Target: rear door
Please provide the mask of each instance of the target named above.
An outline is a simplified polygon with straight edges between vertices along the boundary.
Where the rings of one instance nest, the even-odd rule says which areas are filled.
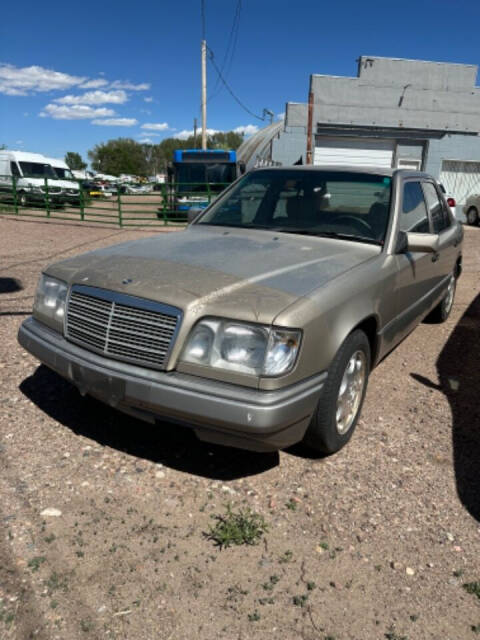
[[[439,235],[439,249],[437,257],[437,267],[436,272],[437,284],[441,285],[442,281],[446,288],[448,280],[448,276],[453,273],[457,257],[457,247],[459,239],[456,226],[447,207],[439,193],[438,187],[433,182],[425,181],[422,186],[424,191],[425,199],[431,220],[432,232]]]

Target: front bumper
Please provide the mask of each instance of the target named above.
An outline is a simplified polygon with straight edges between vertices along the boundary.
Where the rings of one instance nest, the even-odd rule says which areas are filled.
[[[175,372],[161,372],[115,361],[93,353],[66,341],[63,336],[30,317],[20,327],[18,337],[20,344],[43,363],[77,386],[82,394],[87,393],[131,415],[153,423],[161,417],[191,427],[201,440],[256,451],[274,451],[288,446],[302,439],[314,412],[327,375],[323,373],[291,386],[275,391],[257,390]]]

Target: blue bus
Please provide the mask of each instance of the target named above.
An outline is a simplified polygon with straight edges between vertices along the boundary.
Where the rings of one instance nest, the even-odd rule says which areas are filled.
[[[191,207],[204,208],[245,170],[243,163],[237,162],[237,155],[235,150],[208,149],[186,149],[184,150],[175,150],[173,154],[173,164],[169,176],[169,180],[174,187],[175,193],[175,209],[179,211],[188,211]]]

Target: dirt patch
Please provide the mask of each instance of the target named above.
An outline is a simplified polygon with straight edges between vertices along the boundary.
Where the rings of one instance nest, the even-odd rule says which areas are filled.
[[[24,353],[15,340],[19,324],[30,312],[37,275],[51,260],[150,234],[145,232],[65,226],[1,219],[0,224],[0,276],[21,283],[21,289],[0,294],[0,638],[172,640],[302,638],[308,640],[459,639],[480,637],[480,600],[474,586],[480,579],[480,410],[478,394],[480,295],[480,229],[467,228],[463,270],[453,314],[444,326],[422,325],[372,373],[362,419],[349,446],[331,458],[313,458],[299,446],[276,454],[256,454],[199,443],[188,429],[165,423],[150,427],[88,398],[82,398],[73,387]],[[259,514],[268,527],[222,549],[209,533],[227,513],[227,503],[234,513]]]

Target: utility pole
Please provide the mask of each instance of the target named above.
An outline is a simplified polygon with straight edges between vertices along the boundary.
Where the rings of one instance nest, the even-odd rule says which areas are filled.
[[[206,103],[207,89],[206,85],[207,81],[206,74],[206,40],[202,40],[201,47],[201,55],[202,77],[202,149],[207,149],[207,142],[206,119]]]
[[[197,118],[194,118],[194,149],[198,148],[197,147]]]

